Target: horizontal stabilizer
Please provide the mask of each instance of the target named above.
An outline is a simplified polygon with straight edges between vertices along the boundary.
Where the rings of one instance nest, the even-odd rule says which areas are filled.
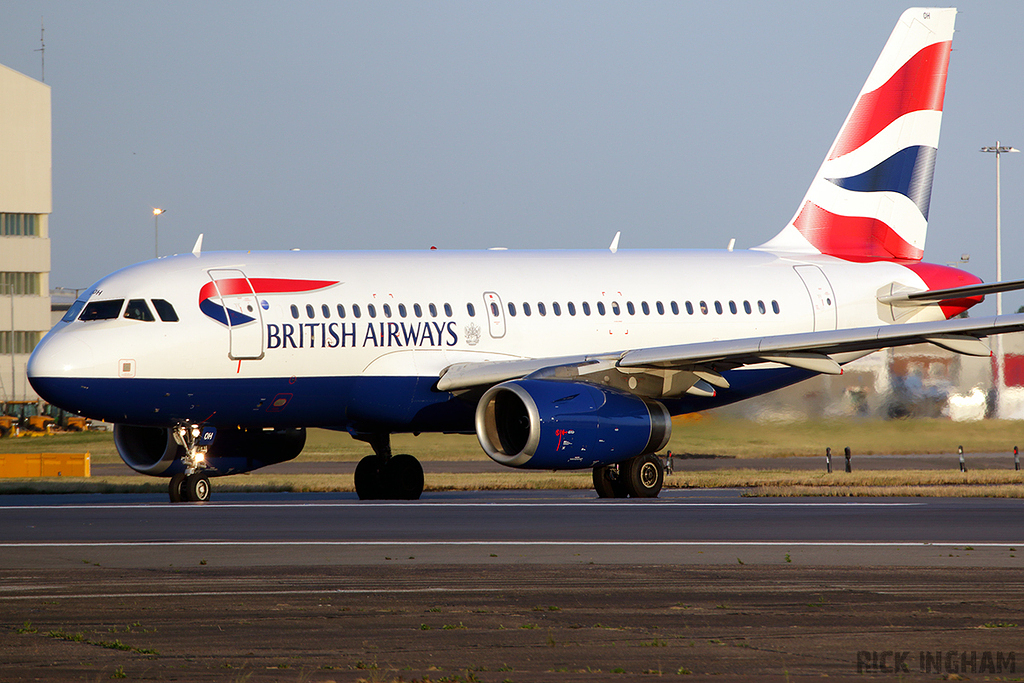
[[[1002,292],[1024,290],[1024,280],[1018,280],[995,283],[985,283],[954,288],[935,290],[913,291],[898,292],[878,297],[878,301],[883,304],[897,306],[915,306],[935,304],[950,300],[981,296]]]

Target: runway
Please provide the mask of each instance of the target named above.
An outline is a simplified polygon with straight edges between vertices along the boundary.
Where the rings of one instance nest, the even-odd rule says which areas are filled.
[[[0,680],[107,680],[124,674],[131,679],[213,681],[618,681],[657,674],[716,680],[862,679],[865,673],[893,674],[894,652],[899,652],[906,674],[1016,673],[1017,620],[1024,609],[1022,501],[989,499],[754,499],[733,491],[667,491],[657,501],[599,500],[582,491],[431,493],[412,503],[360,502],[352,494],[221,494],[205,505],[170,505],[159,495],[6,496],[0,503]]]
[[[429,493],[418,502],[360,502],[351,494],[224,494],[206,505],[169,505],[159,495],[10,496],[0,502],[0,569],[81,562],[80,554],[102,557],[106,566],[146,567],[214,560],[219,566],[288,565],[360,565],[384,562],[464,564],[538,563],[545,564],[734,564],[738,562],[857,566],[948,566],[1017,567],[1024,563],[1024,501],[1009,499],[878,498],[824,499],[745,498],[735,491],[673,491],[656,500],[599,500],[582,491]]]

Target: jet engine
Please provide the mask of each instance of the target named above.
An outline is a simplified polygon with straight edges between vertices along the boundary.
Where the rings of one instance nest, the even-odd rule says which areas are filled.
[[[222,428],[217,431],[216,437],[206,453],[205,461],[210,468],[209,475],[239,474],[293,459],[298,456],[304,445],[306,436],[304,428],[266,430],[256,429]],[[185,470],[181,459],[185,449],[174,441],[172,429],[118,424],[114,429],[115,445],[122,460],[136,472],[154,476],[170,476]]]
[[[656,452],[667,444],[671,434],[671,420],[668,411],[661,403],[609,388],[580,382],[523,379],[510,381],[492,387],[480,398],[475,415],[476,434],[483,449],[496,462],[508,466],[533,469],[583,469],[617,463],[638,455]]]

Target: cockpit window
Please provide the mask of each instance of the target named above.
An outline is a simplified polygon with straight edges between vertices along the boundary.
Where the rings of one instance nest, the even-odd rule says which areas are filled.
[[[143,299],[129,300],[123,316],[127,319],[131,319],[145,321],[154,321],[155,319],[149,307]]]
[[[177,322],[179,319],[173,307],[168,301],[161,299],[153,299],[152,302],[157,314],[163,322]]]
[[[113,319],[118,317],[124,302],[123,298],[114,300],[94,301],[87,304],[79,318],[82,321],[89,321]]]
[[[86,304],[86,299],[79,299],[74,302],[62,318],[62,322],[69,323],[75,320]]]

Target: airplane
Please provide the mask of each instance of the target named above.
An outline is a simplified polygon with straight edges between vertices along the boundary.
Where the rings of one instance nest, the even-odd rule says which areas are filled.
[[[932,182],[956,9],[912,8],[903,13],[792,219],[771,240],[747,250],[618,250],[618,233],[608,250],[573,250],[201,252],[202,234],[192,252],[143,262],[108,275],[87,289],[34,350],[27,368],[32,386],[42,398],[69,411],[113,423],[116,448],[127,466],[146,475],[169,477],[170,502],[209,501],[212,477],[243,473],[299,456],[309,427],[346,431],[373,449],[354,470],[359,499],[419,499],[424,487],[423,469],[415,456],[390,453],[391,433],[475,433],[485,454],[500,464],[525,469],[591,470],[599,498],[656,498],[665,478],[657,453],[670,441],[672,416],[700,411],[770,392],[817,375],[841,373],[843,365],[882,348],[926,342],[965,355],[990,356],[984,336],[1024,330],[1024,314],[974,319],[956,318],[988,294],[1024,288],[1024,281],[987,284],[961,269],[922,262]]]

